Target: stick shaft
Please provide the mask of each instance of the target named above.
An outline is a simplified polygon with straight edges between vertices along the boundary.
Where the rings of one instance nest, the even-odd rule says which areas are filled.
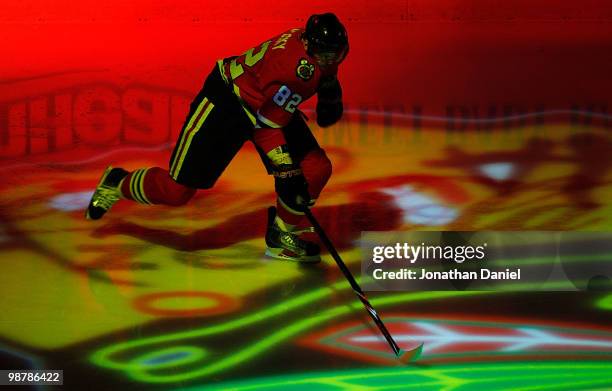
[[[331,255],[355,292],[373,320],[397,356],[400,355],[401,350],[389,332],[382,320],[368,300],[361,288],[354,278],[352,274],[340,257],[337,251],[316,219],[310,210],[306,208],[305,214]]]

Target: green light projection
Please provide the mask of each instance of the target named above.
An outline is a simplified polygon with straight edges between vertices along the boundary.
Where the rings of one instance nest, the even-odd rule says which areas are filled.
[[[345,282],[320,281],[326,287],[270,301],[265,308],[255,311],[248,307],[251,295],[281,286],[306,282],[303,270],[285,263],[260,262],[263,245],[260,235],[248,236],[221,248],[184,251],[179,245],[199,242],[198,232],[225,232],[218,226],[229,218],[262,210],[268,205],[271,188],[260,168],[257,154],[243,154],[225,178],[223,191],[212,192],[185,209],[158,209],[155,216],[138,205],[129,205],[100,224],[83,221],[82,214],[52,208],[50,203],[61,191],[70,195],[90,190],[99,170],[89,166],[79,171],[33,166],[35,170],[19,172],[12,183],[0,186],[3,208],[4,247],[0,249],[3,258],[16,260],[6,264],[0,279],[5,292],[0,308],[10,322],[0,322],[0,332],[5,341],[42,352],[68,352],[85,347],[79,354],[89,358],[90,370],[99,371],[99,366],[115,371],[110,378],[164,384],[175,381],[205,382],[215,378],[229,378],[251,366],[256,371],[258,363],[291,346],[298,337],[363,311],[359,302],[326,303],[335,292],[350,289]],[[574,193],[561,191],[581,166],[570,152],[572,127],[541,128],[568,160],[563,163],[544,161],[523,177],[514,178],[520,191],[505,195],[477,170],[483,164],[495,163],[500,155],[513,158],[509,164],[521,168],[520,156],[528,139],[521,129],[505,129],[496,136],[498,142],[475,136],[467,142],[448,142],[442,129],[427,129],[428,137],[419,142],[387,143],[384,138],[389,129],[370,124],[368,135],[379,142],[360,145],[340,143],[332,132],[324,134],[333,161],[343,163],[317,209],[329,211],[331,227],[345,220],[352,222],[370,221],[380,214],[379,207],[362,210],[361,205],[372,200],[358,198],[386,187],[412,186],[414,192],[438,203],[402,211],[408,217],[424,217],[424,211],[436,210],[433,206],[457,209],[456,220],[442,226],[437,220],[416,224],[418,229],[492,230],[499,229],[571,229],[610,230],[612,183],[608,183]],[[610,368],[584,368],[569,380],[570,367],[558,361],[535,369],[528,363],[498,364],[497,383],[490,381],[464,383],[485,389],[512,385],[498,376],[507,369],[511,377],[514,364],[521,368],[513,377],[518,378],[522,370],[547,383],[542,386],[606,387],[591,380]],[[223,315],[228,321],[211,324],[207,317],[220,300],[184,302],[184,295],[155,301],[146,308],[166,311],[142,312],[133,303],[147,296],[195,290],[199,295],[217,293],[231,299],[237,306]],[[471,298],[489,296],[490,292],[427,292],[394,295],[371,300],[377,308],[404,303],[459,299],[451,303],[472,304]],[[461,387],[471,370],[481,373],[482,364],[450,366],[444,363],[429,372],[410,373],[435,390],[450,372],[454,378],[442,387]],[[355,378],[358,372],[330,372],[321,374],[318,385],[336,388],[344,385],[370,387],[376,384]],[[402,373],[396,369],[374,368],[365,374],[374,378],[379,371],[389,387],[396,377],[398,388],[418,387]],[[257,339],[248,340],[252,325],[283,318],[278,328],[264,329]],[[460,166],[444,148],[451,146],[473,157],[471,166]],[[612,295],[584,303],[588,309],[612,310]],[[167,155],[148,158],[125,157],[130,165],[166,163]],[[188,317],[176,319],[177,314],[198,313],[198,328],[181,331]],[[308,373],[279,378],[311,389]],[[358,140],[362,128],[351,123],[341,130],[349,139]],[[439,184],[447,180],[467,196],[458,200]],[[405,175],[432,177],[431,182],[395,182]],[[353,247],[341,249],[349,264],[360,259]],[[606,253],[566,260],[573,264],[585,259],[606,261]],[[580,198],[599,203],[597,208],[582,210],[576,200]],[[405,220],[393,229],[415,230],[415,223]],[[332,236],[352,244],[343,228]],[[564,289],[556,281],[547,281],[544,289]],[[539,264],[550,260],[528,258],[514,261]],[[554,367],[568,379],[554,383]],[[134,337],[130,330],[143,330],[149,337]],[[219,345],[236,338],[236,348]],[[30,287],[27,295],[21,295],[26,278]],[[262,384],[275,387],[275,380],[265,379]],[[400,213],[392,204],[385,213]],[[523,389],[537,389],[535,380]],[[561,216],[549,215],[551,210],[563,212]],[[249,380],[241,386],[258,384]],[[285,313],[298,320],[286,320]],[[114,343],[118,332],[122,342]]]
[[[349,288],[348,283],[342,281],[329,287],[321,288],[306,294],[273,306],[266,310],[256,313],[222,324],[154,337],[139,339],[121,343],[99,350],[90,357],[95,364],[108,368],[124,371],[133,379],[145,382],[158,383],[165,383],[189,380],[210,375],[228,369],[256,356],[278,344],[305,331],[330,320],[349,313],[360,304],[356,301],[350,304],[331,308],[315,316],[309,317],[283,327],[257,342],[246,347],[238,347],[236,352],[224,355],[220,360],[208,363],[203,363],[196,369],[191,368],[182,373],[164,374],[159,374],[150,373],[150,367],[142,365],[143,357],[137,357],[123,361],[113,358],[117,356],[124,356],[132,351],[159,344],[194,339],[231,331],[259,321],[266,320],[270,317],[291,311],[321,299],[337,290]],[[371,300],[373,305],[381,307],[392,304],[466,296],[478,295],[488,292],[420,292],[400,294]]]
[[[612,294],[610,294],[606,296],[596,302],[596,306],[601,309],[606,310],[612,310]]]
[[[305,373],[248,380],[237,382],[228,382],[215,385],[195,386],[181,391],[216,390],[252,391],[261,390],[371,390],[430,390],[434,391],[491,390],[523,391],[548,390],[607,389],[612,386],[612,362],[593,362],[577,361],[555,362],[526,361],[526,362],[440,365],[422,368],[413,366],[404,368],[371,368],[347,371]]]

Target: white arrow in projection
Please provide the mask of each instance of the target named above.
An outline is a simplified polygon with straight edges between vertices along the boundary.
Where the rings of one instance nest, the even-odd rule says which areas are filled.
[[[597,350],[605,350],[612,349],[612,340],[596,339],[580,338],[558,335],[549,331],[530,327],[504,328],[510,332],[519,331],[519,335],[493,335],[465,333],[458,332],[438,324],[429,322],[417,321],[409,323],[427,332],[421,335],[409,334],[411,335],[394,334],[395,339],[399,342],[421,341],[425,343],[423,352],[430,353],[443,347],[455,344],[501,344],[506,346],[499,352],[517,352],[535,348],[553,347],[554,346],[567,348],[572,347],[580,349],[593,348]],[[377,343],[381,341],[378,336],[356,336],[350,337],[351,341],[363,343]],[[567,332],[579,332],[584,331],[579,329],[566,329]]]

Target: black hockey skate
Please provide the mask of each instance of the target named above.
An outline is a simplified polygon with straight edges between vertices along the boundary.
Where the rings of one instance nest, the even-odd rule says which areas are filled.
[[[267,231],[265,239],[267,248],[265,254],[270,257],[287,260],[305,263],[315,263],[320,262],[320,248],[316,243],[301,239],[299,235],[306,232],[313,232],[312,228],[302,229],[294,231],[284,231],[275,223],[276,211],[275,207],[268,208],[268,220]]]
[[[86,218],[92,220],[99,220],[112,206],[116,202],[121,198],[121,193],[119,187],[122,180],[128,175],[127,171],[121,168],[115,168],[108,166],[101,178],[91,199],[86,212]]]

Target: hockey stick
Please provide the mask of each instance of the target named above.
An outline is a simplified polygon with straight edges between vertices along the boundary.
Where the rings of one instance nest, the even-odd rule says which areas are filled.
[[[310,209],[306,208],[305,213],[312,226],[322,241],[350,284],[352,288],[383,335],[392,349],[397,358],[403,363],[407,363],[418,358],[422,351],[423,343],[413,349],[405,351],[401,349],[391,335],[380,317],[370,303],[349,270],[340,257],[333,245],[316,219],[313,215]]]

